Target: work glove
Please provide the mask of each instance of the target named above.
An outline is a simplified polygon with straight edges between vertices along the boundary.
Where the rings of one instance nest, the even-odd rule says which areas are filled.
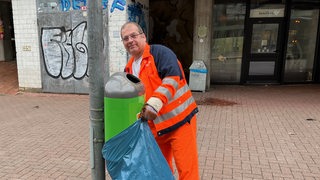
[[[152,96],[142,108],[140,114],[141,120],[145,121],[149,120],[153,120],[157,118],[159,112],[163,105],[162,101],[159,98],[153,97]]]

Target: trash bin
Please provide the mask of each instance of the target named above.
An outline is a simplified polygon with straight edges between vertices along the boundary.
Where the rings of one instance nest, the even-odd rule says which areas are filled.
[[[192,91],[203,91],[204,93],[206,84],[207,69],[203,61],[199,60],[194,60],[189,69],[190,70],[189,81],[189,86]]]
[[[134,75],[128,74],[124,72],[118,72],[113,74],[107,82],[105,86],[104,109],[104,118],[105,141],[107,141],[111,138],[119,133],[134,123],[137,119],[137,115],[140,111],[144,103],[145,97],[145,89],[142,83],[139,78],[135,77]]]

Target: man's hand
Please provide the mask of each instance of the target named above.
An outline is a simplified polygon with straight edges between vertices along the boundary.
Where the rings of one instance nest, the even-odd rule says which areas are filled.
[[[153,120],[157,118],[157,112],[151,105],[147,104],[145,104],[142,109],[140,113],[141,119],[142,121]]]

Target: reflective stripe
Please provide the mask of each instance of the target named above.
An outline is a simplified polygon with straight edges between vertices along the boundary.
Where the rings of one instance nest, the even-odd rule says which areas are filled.
[[[182,87],[175,93],[174,98],[170,101],[167,103],[169,104],[175,100],[179,98],[187,92],[189,91],[189,88],[187,84]]]
[[[168,84],[174,86],[175,89],[178,89],[179,85],[178,87],[178,84],[174,79],[170,78],[164,78],[162,81],[163,84]]]
[[[164,86],[161,86],[154,91],[162,94],[166,96],[169,101],[173,98],[172,97],[171,93],[168,89],[163,87]],[[174,80],[170,78],[164,78],[162,82],[162,84],[167,84],[172,85],[176,90],[178,87],[178,83]]]
[[[169,98],[169,100],[172,99],[172,96],[169,90],[168,89],[161,86],[158,88],[157,88],[155,92],[161,93],[162,94],[166,96],[168,100]]]
[[[182,112],[189,106],[196,101],[194,99],[192,96],[190,97],[184,102],[176,108],[171,111],[167,113],[157,117],[154,121],[155,124],[158,124],[172,118],[176,116],[180,113]]]

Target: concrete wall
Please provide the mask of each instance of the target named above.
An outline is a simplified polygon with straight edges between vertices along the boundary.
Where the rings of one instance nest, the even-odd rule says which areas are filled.
[[[200,60],[204,62],[208,71],[206,78],[206,89],[210,89],[210,69],[211,65],[210,64],[211,54],[212,26],[212,9],[214,2],[214,0],[210,1],[204,0],[196,0],[195,3],[195,18],[194,16],[195,21],[194,26],[193,47],[193,60]]]
[[[19,84],[20,89],[26,90],[31,89],[44,92],[69,93],[88,93],[89,89],[88,77],[87,28],[86,0],[26,0],[24,1],[12,0],[13,14],[16,40],[17,60]],[[120,36],[120,26],[127,21],[133,21],[137,22],[148,32],[148,19],[149,13],[148,0],[133,1],[117,0],[101,0],[103,11],[103,21],[104,30],[108,28],[109,34],[105,34],[103,38],[105,43],[104,53],[110,69],[105,70],[111,74],[123,70],[128,58],[128,56],[122,44]]]
[[[87,93],[89,90],[88,58],[87,35],[87,17],[86,4],[83,2],[76,4],[72,1],[67,1],[53,0],[49,1],[45,0],[38,0],[37,3],[38,25],[40,41],[42,85],[42,90],[45,92],[72,93]],[[107,17],[103,20],[106,21]]]

